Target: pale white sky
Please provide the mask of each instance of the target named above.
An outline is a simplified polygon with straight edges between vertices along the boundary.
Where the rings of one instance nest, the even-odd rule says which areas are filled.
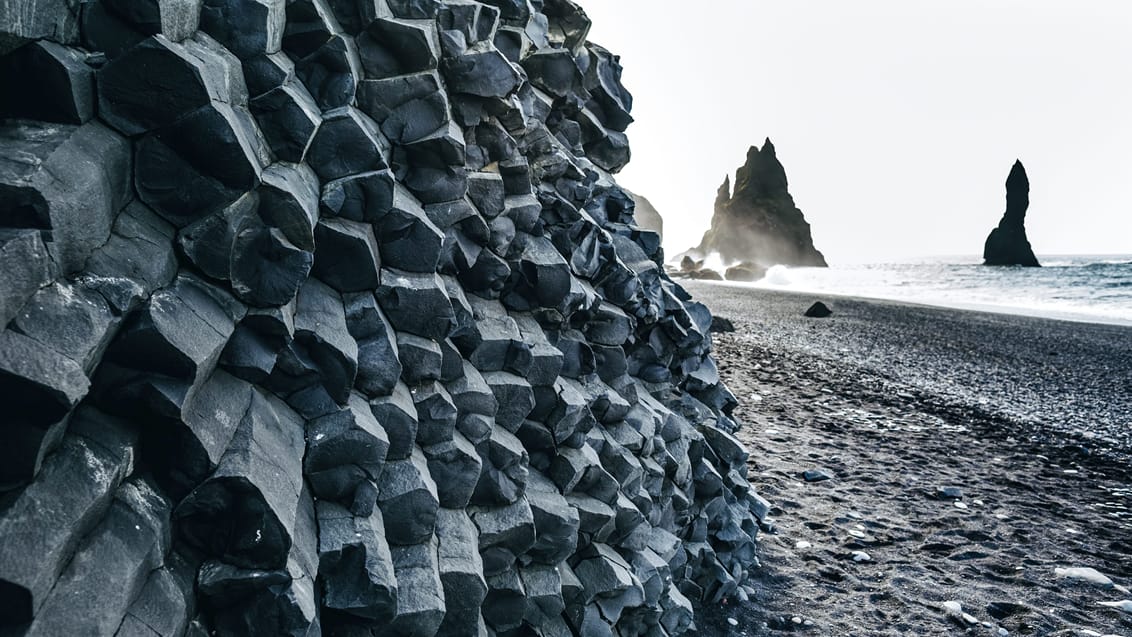
[[[697,244],[710,219],[716,188],[744,161],[747,148],[770,136],[786,169],[794,198],[813,228],[815,243],[833,264],[932,255],[981,254],[984,239],[1005,209],[1004,181],[1016,157],[1024,162],[1032,185],[1027,230],[1036,254],[1132,253],[1132,3],[1128,0],[776,0],[578,0],[594,22],[589,38],[622,56],[624,82],[635,98],[630,136],[634,159],[617,180],[649,198],[665,217],[665,249],[671,255]]]

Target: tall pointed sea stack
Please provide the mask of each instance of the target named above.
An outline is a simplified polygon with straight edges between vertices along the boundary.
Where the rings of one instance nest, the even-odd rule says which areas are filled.
[[[1029,181],[1024,167],[1020,161],[1016,160],[1006,181],[1007,199],[1007,209],[996,229],[992,230],[986,241],[983,254],[986,265],[1017,265],[1033,267],[1040,266],[1033,252],[1025,232],[1024,222],[1029,203]]]
[[[774,146],[768,138],[762,149],[752,146],[748,152],[746,163],[736,173],[734,193],[730,193],[730,180],[726,178],[718,193],[711,228],[706,232],[697,250],[704,255],[717,251],[725,261],[744,261],[767,267],[775,264],[826,267],[826,260],[814,246],[809,225],[789,194],[785,170],[777,158]]]

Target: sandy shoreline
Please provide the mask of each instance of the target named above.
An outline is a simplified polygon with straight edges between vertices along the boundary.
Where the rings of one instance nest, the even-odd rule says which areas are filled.
[[[742,404],[736,413],[746,426],[739,434],[751,451],[751,482],[772,504],[773,532],[762,534],[759,577],[750,600],[707,611],[700,623],[705,634],[924,635],[1132,635],[1132,615],[1100,604],[1132,598],[1116,586],[1132,586],[1132,486],[1126,461],[1132,420],[1132,329],[845,298],[825,299],[836,312],[830,320],[803,319],[802,312],[818,297],[693,283],[687,287],[696,298],[736,324],[737,332],[714,335],[721,373]],[[1058,575],[1068,568],[1092,568],[1115,581],[1108,587]],[[815,468],[831,476],[828,481],[806,482],[801,473]]]

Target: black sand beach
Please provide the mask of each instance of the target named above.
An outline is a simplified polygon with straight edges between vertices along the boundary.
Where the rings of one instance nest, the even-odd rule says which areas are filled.
[[[1132,329],[855,299],[802,295],[692,282],[687,289],[737,329],[714,337],[721,374],[742,403],[736,413],[745,425],[739,436],[749,446],[751,481],[772,506],[773,527],[762,535],[760,579],[748,594],[751,603],[736,599],[721,609],[708,609],[699,623],[705,635],[772,635],[790,632],[818,635],[1132,635],[1132,613],[1108,605],[1132,598],[1125,587],[1132,585],[1132,480],[1127,462],[1132,438]],[[828,302],[835,314],[826,320],[801,317],[815,299]],[[807,483],[801,473],[820,469],[829,479]]]

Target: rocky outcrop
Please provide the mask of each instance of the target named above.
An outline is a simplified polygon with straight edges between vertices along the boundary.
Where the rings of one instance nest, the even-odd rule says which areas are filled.
[[[998,225],[989,235],[985,243],[983,257],[986,265],[1014,265],[1036,267],[1040,265],[1035,256],[1027,237],[1024,224],[1029,202],[1029,181],[1023,164],[1016,160],[1008,176],[1006,183],[1006,211]]]
[[[777,157],[773,144],[767,139],[762,149],[752,146],[748,152],[746,163],[737,171],[733,193],[728,177],[718,191],[711,226],[694,252],[702,256],[717,252],[726,263],[745,262],[745,269],[752,271],[756,265],[765,268],[775,265],[810,266],[823,267],[827,265],[823,255],[814,247],[810,227],[789,192],[785,170]]]
[[[0,21],[10,53],[0,57],[0,354],[0,633],[35,635],[680,635],[693,628],[693,599],[715,604],[734,596],[755,564],[755,534],[769,508],[746,481],[747,453],[733,436],[735,403],[711,357],[711,314],[663,274],[658,235],[635,225],[633,200],[612,178],[630,157],[624,131],[631,120],[617,57],[585,40],[590,21],[571,0],[473,2],[469,0],[93,0],[15,3],[24,13]]]
[[[645,197],[635,193],[631,193],[636,206],[634,216],[636,222],[638,227],[655,232],[663,238],[663,219],[660,213],[650,201]]]

